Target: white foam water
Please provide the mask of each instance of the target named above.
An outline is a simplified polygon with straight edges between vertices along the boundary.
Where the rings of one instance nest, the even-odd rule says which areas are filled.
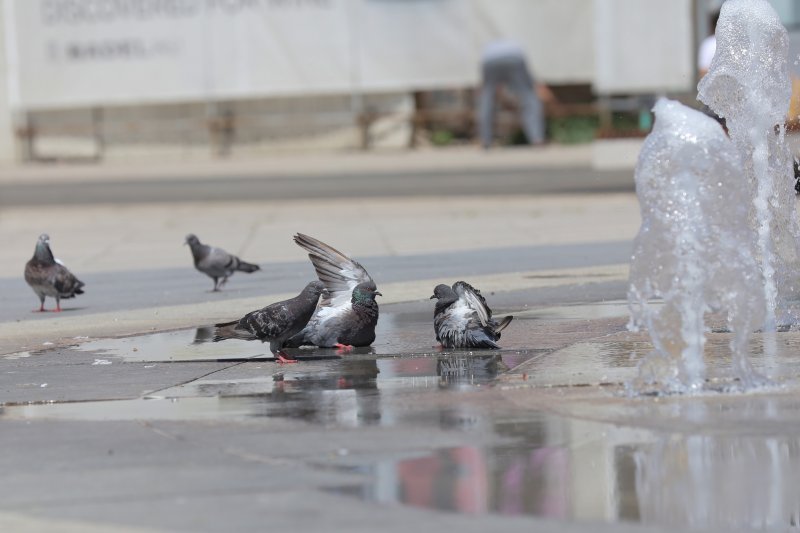
[[[785,120],[789,109],[791,85],[788,69],[788,35],[771,5],[765,0],[728,0],[723,4],[716,30],[717,49],[708,73],[698,84],[698,98],[725,120],[731,139],[738,149],[747,183],[742,185],[752,190],[749,217],[758,234],[757,259],[763,275],[766,306],[764,331],[774,331],[777,325],[791,326],[799,323],[796,303],[800,270],[800,231],[798,227],[791,156],[785,140]]]
[[[642,223],[634,244],[628,297],[633,331],[645,326],[656,350],[640,363],[638,378],[628,385],[634,393],[702,391],[706,375],[703,355],[705,340],[705,312],[725,312],[733,335],[731,343],[735,372],[746,386],[760,381],[748,364],[747,345],[751,332],[763,322],[765,309],[762,276],[755,258],[756,236],[749,221],[749,207],[752,202],[751,191],[742,172],[742,160],[737,149],[714,119],[674,101],[660,99],[655,106],[655,124],[640,153],[635,173],[636,189],[640,204]],[[662,299],[663,305],[653,306],[654,299]]]

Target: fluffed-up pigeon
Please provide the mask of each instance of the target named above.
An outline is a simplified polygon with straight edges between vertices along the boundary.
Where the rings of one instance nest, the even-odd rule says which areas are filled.
[[[437,341],[441,343],[443,348],[451,349],[456,348],[484,348],[495,349],[499,348],[496,341],[500,339],[500,333],[512,320],[514,316],[507,316],[498,322],[492,318],[492,313],[480,291],[463,281],[458,281],[452,287],[442,284],[436,286],[430,299],[437,299],[434,314],[434,327]]]
[[[251,273],[261,269],[258,265],[246,262],[220,248],[214,247],[201,243],[196,235],[188,234],[185,241],[190,247],[196,269],[212,278],[214,282],[212,292],[219,291],[233,273],[237,271]]]
[[[39,312],[45,312],[44,303],[47,296],[54,297],[56,301],[56,312],[61,312],[60,299],[72,298],[79,294],[83,294],[84,283],[79,280],[59,261],[55,259],[49,245],[49,238],[48,234],[41,234],[38,239],[33,257],[26,263],[24,275],[26,281],[40,299],[40,305]]]
[[[295,362],[294,360],[286,358],[282,351],[288,339],[302,330],[314,313],[320,296],[324,290],[324,285],[318,281],[314,281],[307,284],[297,297],[271,304],[261,309],[249,313],[237,321],[217,324],[213,342],[234,338],[245,340],[259,340],[270,343],[270,349],[280,363]]]
[[[355,347],[369,346],[375,339],[375,328],[379,315],[379,309],[375,297],[382,294],[377,290],[375,282],[361,265],[330,246],[312,237],[299,233],[294,238],[294,242],[309,252],[309,257],[321,281],[326,289],[314,315],[304,329],[288,341],[287,346],[295,347],[307,345],[322,347],[335,347],[348,351]]]

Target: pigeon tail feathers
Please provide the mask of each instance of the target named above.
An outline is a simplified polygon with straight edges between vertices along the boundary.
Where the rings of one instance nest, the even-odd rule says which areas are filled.
[[[239,322],[238,320],[229,322],[215,324],[215,329],[212,341],[215,342],[219,342],[223,340],[233,339],[250,340],[256,340],[256,335],[251,332],[245,331],[237,328]]]
[[[238,264],[236,270],[247,273],[251,273],[260,270],[260,266],[255,264],[250,263],[243,261],[240,259]]]
[[[509,316],[504,317],[500,322],[495,325],[494,330],[498,334],[510,324],[513,319],[513,315],[509,315]]]

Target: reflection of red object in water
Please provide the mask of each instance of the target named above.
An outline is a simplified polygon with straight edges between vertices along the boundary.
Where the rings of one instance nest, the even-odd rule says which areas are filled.
[[[484,456],[478,449],[471,447],[460,447],[451,451],[452,459],[459,465],[461,475],[455,486],[455,496],[458,508],[461,512],[476,513],[487,512],[489,504],[488,483],[488,474]]]
[[[531,452],[530,459],[530,466],[532,470],[540,470],[546,472],[548,489],[538,503],[538,515],[553,518],[568,518],[569,506],[568,482],[570,478],[569,459],[567,450],[560,448],[540,448]]]
[[[423,507],[434,506],[434,484],[436,479],[440,474],[439,458],[435,457],[423,458],[400,461],[398,468],[400,499],[405,504]]]
[[[482,451],[473,447],[460,447],[438,452],[430,457],[401,461],[397,467],[399,487],[398,500],[406,505],[455,511],[468,514],[477,514],[492,511],[507,514],[527,514],[556,519],[570,519],[569,493],[570,467],[569,450],[556,447],[545,447],[521,452],[504,468],[490,473],[486,457]]]
[[[568,451],[562,448],[547,447],[532,450],[527,458],[523,456],[519,457],[502,473],[498,509],[502,514],[516,514],[531,513],[541,517],[568,519],[569,506],[568,481],[570,476]]]
[[[400,485],[400,500],[405,504],[417,506],[453,510],[470,514],[485,513],[488,508],[488,478],[485,460],[481,451],[473,447],[460,447],[439,452],[433,457],[402,461],[398,466],[398,474]]]
[[[523,459],[517,458],[506,470],[503,474],[501,488],[500,506],[499,511],[504,514],[520,514],[524,512],[523,492],[525,472],[525,463]]]

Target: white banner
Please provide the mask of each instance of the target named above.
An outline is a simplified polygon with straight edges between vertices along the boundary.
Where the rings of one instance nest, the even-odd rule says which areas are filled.
[[[628,93],[661,93],[669,91],[693,91],[696,83],[693,40],[693,0],[595,0],[595,90],[601,94]]]
[[[17,44],[19,103],[23,108],[52,107],[157,101],[207,100],[271,94],[288,94],[348,90],[352,83],[352,44],[348,38],[346,0],[5,0],[13,3],[13,21]]]
[[[477,77],[477,45],[465,38],[462,24],[470,18],[470,2],[457,0],[174,0],[7,0],[6,30],[16,39],[16,72],[10,73],[18,86],[18,106],[27,109],[149,102],[194,101],[271,96],[396,90],[473,84]]]
[[[61,108],[167,102],[189,102],[299,95],[389,92],[473,86],[478,85],[480,49],[493,38],[511,38],[526,48],[535,77],[550,82],[592,83],[597,62],[605,68],[608,46],[600,46],[596,57],[592,21],[609,18],[599,29],[609,41],[607,27],[623,33],[613,21],[631,11],[647,20],[648,9],[634,10],[639,1],[583,0],[171,0],[0,0],[4,6],[10,102],[17,109]],[[612,50],[625,50],[625,64],[639,73],[637,87],[676,87],[675,76],[685,76],[684,68],[663,69],[663,58],[656,58],[650,39],[645,47],[623,43]],[[643,30],[680,41],[681,55],[668,51],[673,63],[685,68],[684,32],[672,32],[672,23],[659,33],[644,24]],[[680,9],[668,8],[669,20],[682,19],[688,0],[679,1]],[[654,10],[663,0],[650,0],[643,4]]]

